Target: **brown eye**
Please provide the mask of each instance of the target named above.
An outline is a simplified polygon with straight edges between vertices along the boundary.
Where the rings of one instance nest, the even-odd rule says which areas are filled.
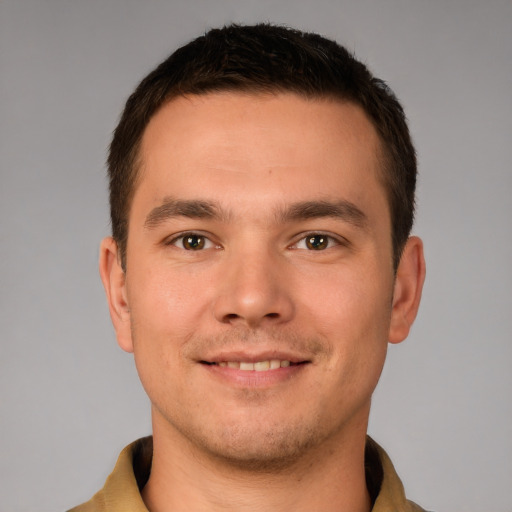
[[[200,233],[194,232],[187,232],[168,241],[165,245],[174,246],[181,250],[196,252],[217,248],[221,247],[215,244],[206,236]]]
[[[329,243],[329,237],[325,235],[319,234],[307,236],[305,241],[306,243],[306,247],[311,250],[323,250],[327,248]]]
[[[183,237],[182,242],[184,249],[194,251],[203,249],[205,246],[205,237],[198,235],[190,234],[192,235],[187,235]]]

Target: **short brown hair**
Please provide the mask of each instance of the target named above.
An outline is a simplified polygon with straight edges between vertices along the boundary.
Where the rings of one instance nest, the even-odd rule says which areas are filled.
[[[108,165],[110,184],[110,204],[113,236],[119,247],[123,269],[125,264],[129,213],[137,182],[139,164],[138,160],[141,141],[145,129],[153,115],[166,103],[176,96],[197,95],[220,91],[234,91],[270,93],[291,92],[310,98],[336,98],[354,103],[362,107],[378,132],[382,143],[382,175],[389,202],[392,226],[393,261],[396,268],[413,224],[414,215],[416,176],[416,157],[403,110],[396,97],[385,82],[373,76],[367,68],[342,46],[319,35],[270,24],[260,24],[252,26],[230,25],[220,29],[213,29],[177,50],[142,81],[128,100],[110,146]]]

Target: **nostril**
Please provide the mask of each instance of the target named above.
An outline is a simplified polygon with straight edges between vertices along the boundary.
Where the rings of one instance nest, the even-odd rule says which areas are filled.
[[[253,319],[249,317],[245,318],[244,316],[234,313],[228,313],[223,316],[222,321],[226,323],[230,323],[241,320],[245,319],[247,322],[252,323]],[[260,319],[264,318],[268,320],[277,320],[282,316],[276,312],[267,313]]]

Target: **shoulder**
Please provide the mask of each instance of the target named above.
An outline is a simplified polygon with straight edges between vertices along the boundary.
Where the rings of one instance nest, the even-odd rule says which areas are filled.
[[[90,500],[67,511],[68,512],[106,512],[107,509],[103,493],[104,492],[100,491],[94,495]]]
[[[374,489],[374,506],[371,512],[428,512],[415,503],[407,499],[403,485],[389,457],[382,447],[368,436],[366,445],[365,460],[368,490]]]
[[[106,480],[104,487],[95,494],[89,501],[67,511],[70,512],[147,512],[140,493],[146,482],[150,472],[152,457],[152,437],[147,437],[134,442],[126,447],[119,456],[115,468]]]
[[[409,508],[408,508],[407,512],[429,512],[427,511],[415,503],[409,500],[407,500],[407,504]]]

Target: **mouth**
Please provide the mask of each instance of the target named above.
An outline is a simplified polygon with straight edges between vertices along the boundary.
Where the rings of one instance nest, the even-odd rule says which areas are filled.
[[[236,389],[268,389],[275,386],[279,386],[294,379],[303,374],[306,369],[313,361],[292,353],[271,351],[250,354],[245,351],[228,351],[230,352],[219,353],[214,356],[204,358],[197,361],[213,379]]]
[[[199,361],[203,364],[210,366],[217,366],[221,368],[230,368],[236,370],[245,371],[264,372],[272,370],[277,370],[281,368],[285,368],[307,364],[310,362],[308,361],[293,362],[289,360],[270,359],[268,360],[264,360],[251,362],[243,361],[221,361],[217,362],[203,361]]]

